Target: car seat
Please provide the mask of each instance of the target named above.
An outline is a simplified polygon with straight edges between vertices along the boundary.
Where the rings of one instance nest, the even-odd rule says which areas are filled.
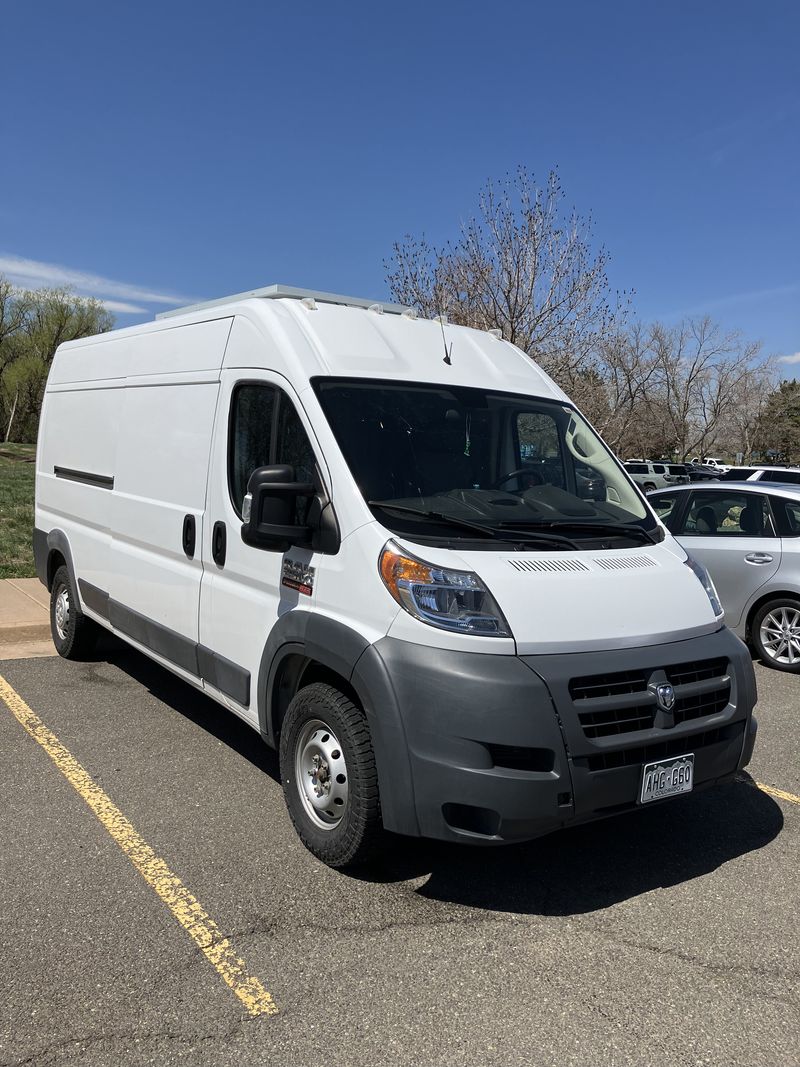
[[[715,534],[717,531],[717,523],[716,516],[713,509],[709,506],[703,506],[697,512],[695,518],[695,528],[697,533],[706,535]]]

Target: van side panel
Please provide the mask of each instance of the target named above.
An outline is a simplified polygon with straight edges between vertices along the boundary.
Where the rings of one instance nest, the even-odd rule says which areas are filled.
[[[77,573],[96,586],[106,589],[110,579],[109,558],[114,477],[116,465],[117,438],[123,391],[120,387],[72,386],[67,385],[48,390],[44,403],[39,444],[36,489],[36,528],[48,533],[56,529],[62,530],[67,538]]]
[[[120,420],[120,441],[114,487],[111,596],[114,601],[196,642],[200,579],[202,572],[201,551],[209,453],[219,385],[206,374],[166,385],[136,384],[132,381],[126,386]],[[187,515],[195,521],[195,553],[190,559],[183,548],[183,527]]]

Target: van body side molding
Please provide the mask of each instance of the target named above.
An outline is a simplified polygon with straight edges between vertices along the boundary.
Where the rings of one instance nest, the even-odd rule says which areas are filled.
[[[54,466],[53,471],[57,478],[64,479],[105,489],[113,490],[114,486],[114,476],[108,476],[90,472],[67,468],[59,466]]]
[[[215,652],[112,599],[107,592],[79,578],[78,583],[82,601],[88,609],[105,619],[118,631],[196,677],[203,680],[244,707],[250,707],[250,672]]]

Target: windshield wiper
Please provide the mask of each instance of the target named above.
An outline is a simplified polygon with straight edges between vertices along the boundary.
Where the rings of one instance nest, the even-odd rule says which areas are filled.
[[[597,523],[571,522],[562,520],[552,520],[554,521],[540,523],[536,522],[524,524],[527,526],[537,528],[541,526],[547,529],[568,529],[576,531],[588,531],[608,534],[614,536],[633,536],[652,544],[658,543],[658,538],[643,528],[635,524]],[[503,526],[510,526],[504,522]]]
[[[498,533],[494,528],[465,519],[458,518],[438,511],[419,509],[386,501],[369,500],[367,502],[370,507],[376,507],[414,515],[470,530],[477,531],[489,537],[496,538]]]
[[[492,527],[436,511],[419,509],[386,501],[368,500],[368,506],[378,507],[446,523],[458,527],[479,532],[490,538],[516,543],[537,543],[562,546],[578,549],[578,544],[567,536],[523,529],[512,529],[513,524],[500,523],[498,527]],[[508,537],[501,537],[502,532],[513,535]]]

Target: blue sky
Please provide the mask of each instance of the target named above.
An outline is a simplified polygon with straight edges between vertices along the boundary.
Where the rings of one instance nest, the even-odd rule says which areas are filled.
[[[279,282],[379,298],[386,296],[384,260],[406,232],[444,242],[473,211],[481,184],[524,165],[542,179],[557,165],[569,203],[594,216],[596,238],[610,251],[612,285],[635,290],[634,309],[644,320],[705,313],[765,344],[765,352],[798,359],[785,370],[800,373],[800,5],[795,2],[505,2],[316,3],[172,2],[122,4],[40,2],[3,5],[0,142],[0,272],[28,285],[72,280],[80,290],[106,298],[123,326],[167,306]]]

